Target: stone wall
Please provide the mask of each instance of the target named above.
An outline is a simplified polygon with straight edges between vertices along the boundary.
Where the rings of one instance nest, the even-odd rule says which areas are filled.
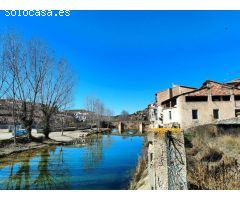
[[[149,178],[150,186],[152,190],[180,190],[187,189],[186,172],[186,158],[185,151],[183,133],[177,134],[172,134],[170,133],[165,135],[161,135],[152,133],[149,133],[148,138],[148,174]]]
[[[162,91],[161,91],[157,93],[156,94],[156,103],[159,105],[161,105],[162,102],[170,98],[170,96],[169,89],[167,89]]]
[[[193,88],[185,87],[176,85],[171,88],[161,91],[157,93],[156,94],[156,103],[159,105],[161,105],[162,102],[175,96],[179,95],[183,93],[189,92],[194,90]]]

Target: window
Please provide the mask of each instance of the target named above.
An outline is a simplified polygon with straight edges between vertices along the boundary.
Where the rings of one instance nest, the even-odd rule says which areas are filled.
[[[235,112],[235,117],[240,117],[240,109],[236,109]]]
[[[198,119],[198,110],[192,110],[192,119]]]
[[[168,108],[170,107],[170,101],[168,101],[165,103],[165,107]]]
[[[235,101],[239,101],[240,99],[240,95],[235,95],[234,97]]]
[[[212,101],[221,101],[221,97],[219,96],[212,96]]]
[[[213,115],[214,119],[219,119],[219,110],[217,109],[213,109]]]
[[[222,100],[225,101],[230,101],[230,96],[222,96]]]
[[[169,112],[169,118],[171,121],[172,118],[172,114],[170,110]]]
[[[153,160],[153,153],[150,153],[150,162],[154,161]]]
[[[186,96],[185,98],[186,102],[203,102],[208,101],[208,96]]]
[[[154,109],[154,116],[157,121],[157,109]]]
[[[176,99],[173,99],[171,102],[171,107],[174,107],[177,103]]]
[[[230,96],[228,95],[226,96],[212,96],[212,101],[230,101]]]

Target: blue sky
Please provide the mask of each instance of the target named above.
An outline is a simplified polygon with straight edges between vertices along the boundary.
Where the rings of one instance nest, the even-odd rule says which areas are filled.
[[[173,84],[178,84],[199,87],[203,81],[209,79],[223,82],[238,78],[240,73],[240,11],[234,11],[71,11],[71,17],[6,17],[0,12],[0,30],[4,31],[8,28],[15,28],[27,38],[37,37],[47,42],[55,50],[57,55],[66,57],[78,77],[78,82],[74,90],[74,108],[82,108],[85,96],[97,96],[105,103],[106,107],[112,108],[118,115],[123,109],[133,112],[144,108],[150,103],[154,101],[154,94],[158,91],[169,87]]]

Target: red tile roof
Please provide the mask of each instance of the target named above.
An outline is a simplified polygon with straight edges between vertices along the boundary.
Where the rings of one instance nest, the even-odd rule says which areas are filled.
[[[237,88],[233,85],[226,84],[213,81],[209,80],[204,82],[201,88],[188,92],[184,93],[169,99],[165,100],[162,104],[174,98],[178,98],[180,96],[184,96],[182,95],[189,96],[208,96],[208,93],[211,92],[211,95],[214,96],[227,96],[232,94],[236,95],[240,95],[240,89]]]
[[[207,96],[210,88],[211,95],[214,96],[224,96],[231,95],[233,91],[234,93],[235,94],[240,94],[240,90],[238,89],[233,89],[233,87],[225,84],[219,83],[212,81],[206,81],[201,88],[190,93],[186,96]]]

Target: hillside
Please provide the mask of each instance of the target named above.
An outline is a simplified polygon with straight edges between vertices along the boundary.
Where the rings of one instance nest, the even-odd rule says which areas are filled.
[[[114,120],[119,121],[126,121],[124,120],[129,121],[147,121],[148,119],[148,110],[146,107],[146,109],[138,111],[135,112],[126,116],[119,115],[115,116],[114,115]]]

